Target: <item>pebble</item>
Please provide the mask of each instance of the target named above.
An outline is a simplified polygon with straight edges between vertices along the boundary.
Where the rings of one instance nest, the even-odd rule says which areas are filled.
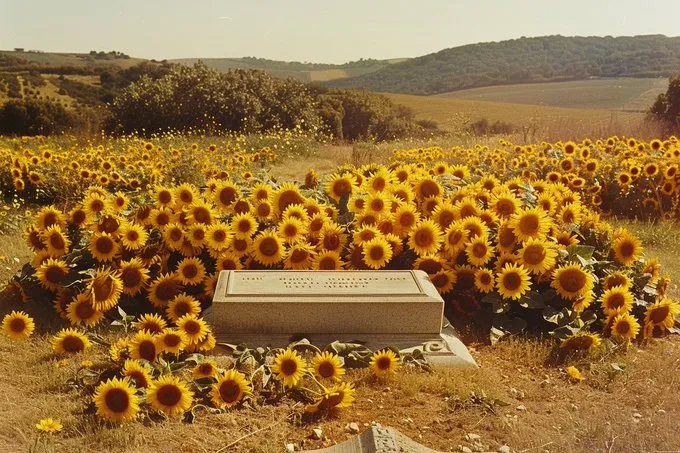
[[[637,418],[641,418],[643,417],[642,414],[638,413],[634,413],[633,416],[633,417]]]
[[[347,431],[353,434],[358,434],[360,431],[360,429],[357,423],[353,422],[351,423],[349,423],[346,428]]]
[[[471,449],[469,447],[465,446],[460,446],[460,451],[464,453],[473,453]]]
[[[472,433],[468,433],[465,437],[467,441],[474,443],[476,443],[480,441],[481,440],[481,436],[477,434]]]
[[[287,443],[289,444],[286,444],[286,452],[289,453],[294,452],[295,450],[295,445],[291,443]]]
[[[498,451],[497,449],[498,453],[511,453],[511,450],[509,446],[508,445],[504,445],[500,447],[499,446]]]
[[[570,406],[572,410],[577,411],[579,409],[578,406],[573,403],[572,402]]]
[[[316,428],[312,430],[313,432],[313,438],[319,440],[323,438],[323,433],[322,429],[318,428]]]
[[[516,410],[521,411],[526,411],[526,409],[525,405],[520,405],[516,407]]]
[[[657,412],[660,414],[666,414],[666,411],[663,409],[659,409]]]

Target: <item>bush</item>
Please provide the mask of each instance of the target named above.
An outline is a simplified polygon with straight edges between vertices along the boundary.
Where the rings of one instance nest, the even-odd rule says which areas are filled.
[[[664,122],[673,130],[680,130],[680,74],[670,78],[668,88],[666,93],[660,93],[655,102],[651,107],[648,114],[654,119]]]
[[[75,117],[60,105],[51,102],[31,100],[10,100],[0,108],[0,134],[11,135],[23,135],[27,136],[40,135],[46,135],[65,132],[73,128],[76,123]]]
[[[480,136],[483,135],[489,135],[510,134],[514,132],[515,128],[512,124],[507,122],[498,120],[490,124],[487,118],[483,118],[477,121],[476,121],[470,125],[470,132],[474,135]]]

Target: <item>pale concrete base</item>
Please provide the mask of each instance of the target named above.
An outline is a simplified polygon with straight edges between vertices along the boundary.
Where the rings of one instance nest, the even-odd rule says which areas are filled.
[[[437,453],[436,451],[426,447],[411,439],[392,428],[386,427],[373,427],[354,438],[339,444],[326,448],[306,451],[320,453]]]
[[[236,344],[246,344],[250,347],[285,347],[291,343],[305,338],[314,345],[322,348],[334,341],[363,344],[372,350],[376,350],[389,346],[395,346],[405,353],[410,353],[417,349],[421,350],[429,363],[436,366],[457,367],[477,367],[476,363],[464,344],[457,338],[455,330],[445,318],[440,334],[394,334],[390,335],[382,334],[308,334],[303,332],[294,334],[265,334],[215,333],[218,343]]]

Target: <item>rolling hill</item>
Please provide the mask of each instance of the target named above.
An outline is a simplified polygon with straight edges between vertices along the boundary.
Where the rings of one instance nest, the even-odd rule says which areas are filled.
[[[680,37],[668,37],[661,35],[652,35],[628,37],[565,37],[560,35],[534,38],[523,38],[499,42],[473,44],[447,49],[389,66],[368,74],[326,82],[331,86],[347,88],[360,87],[374,91],[426,95],[490,86],[528,83],[585,80],[595,77],[619,78],[624,77],[646,78],[665,77],[680,71]]]
[[[223,72],[233,69],[243,69],[262,70],[273,76],[283,78],[290,77],[305,82],[323,82],[368,74],[384,68],[390,65],[403,62],[408,59],[396,59],[384,60],[364,59],[343,64],[331,64],[288,62],[249,57],[243,58],[191,58],[170,60],[170,62],[191,65],[200,60],[210,67]]]

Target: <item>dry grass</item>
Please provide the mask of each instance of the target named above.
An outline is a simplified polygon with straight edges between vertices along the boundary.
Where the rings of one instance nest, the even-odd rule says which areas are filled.
[[[373,382],[363,370],[350,372],[350,378],[358,381],[357,404],[340,413],[318,419],[299,417],[300,408],[285,398],[279,405],[212,415],[199,410],[195,424],[184,424],[177,421],[135,423],[120,427],[107,427],[90,415],[83,414],[87,399],[78,389],[66,385],[83,360],[105,363],[105,348],[99,347],[70,359],[61,368],[51,352],[50,332],[46,330],[21,346],[0,337],[0,385],[3,391],[0,407],[0,451],[117,451],[136,452],[173,451],[199,451],[280,452],[288,442],[304,449],[325,447],[351,438],[344,427],[356,421],[363,430],[374,422],[395,428],[427,446],[443,451],[456,451],[459,445],[476,447],[464,438],[469,433],[480,434],[482,447],[492,451],[507,443],[516,452],[614,451],[618,452],[679,451],[680,437],[674,428],[680,416],[679,374],[680,370],[680,338],[672,337],[626,351],[610,351],[588,358],[572,357],[568,363],[555,363],[551,343],[519,338],[491,347],[481,340],[470,342],[471,352],[480,365],[480,369],[437,369],[433,374],[407,370],[388,382]],[[616,226],[626,226],[644,239],[648,255],[659,255],[664,269],[680,282],[679,244],[680,226],[671,223],[653,224],[617,221]],[[29,253],[19,235],[0,236],[0,254],[10,258],[3,261],[0,278],[5,279],[29,259]],[[38,435],[34,425],[43,417],[59,418],[65,426],[59,435]],[[570,384],[563,368],[573,363],[587,375],[585,383]],[[314,441],[310,435],[315,427],[321,427],[326,438]],[[0,316],[19,305],[15,302],[0,308]],[[304,162],[302,175],[308,166],[316,167],[317,162]],[[352,161],[351,149],[346,150],[343,158]],[[676,284],[671,296],[680,297]],[[613,362],[623,371],[613,369]]]

